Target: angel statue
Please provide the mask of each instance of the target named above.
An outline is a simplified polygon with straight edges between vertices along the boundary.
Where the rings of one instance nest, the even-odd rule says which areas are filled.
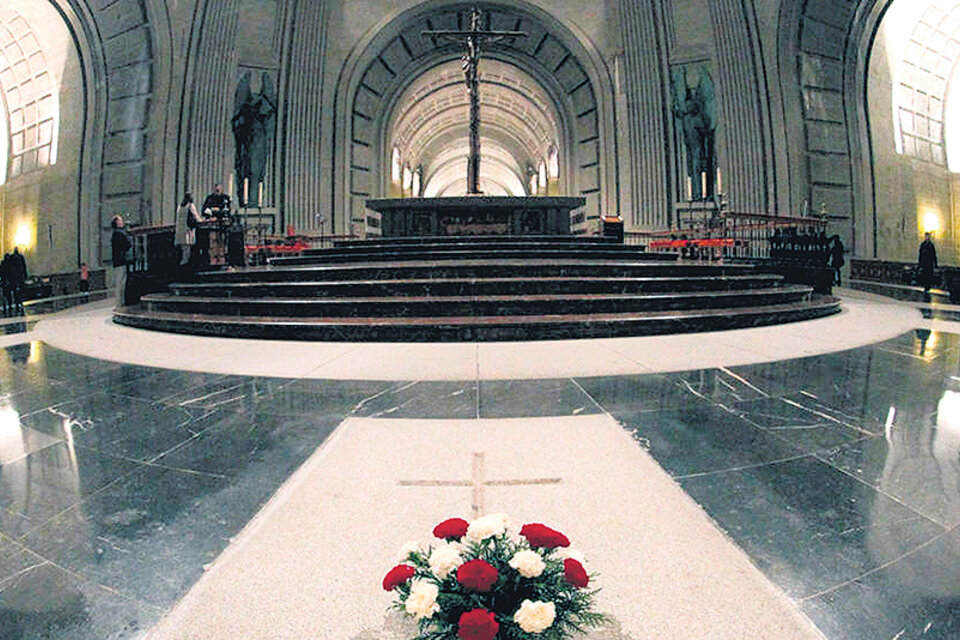
[[[687,69],[676,70],[672,73],[673,111],[682,133],[686,152],[686,170],[689,182],[692,200],[708,199],[715,195],[715,185],[717,170],[715,147],[715,96],[714,85],[708,71],[702,67],[697,70],[699,77],[695,88],[690,86],[687,75]]]
[[[264,181],[276,133],[277,107],[276,93],[270,76],[266,73],[255,75],[251,72],[245,72],[240,79],[235,94],[235,108],[231,123],[236,145],[235,169],[238,185],[243,185],[246,179],[253,189]],[[244,193],[240,191],[241,207],[250,204],[243,201]],[[258,195],[252,197],[256,200]]]

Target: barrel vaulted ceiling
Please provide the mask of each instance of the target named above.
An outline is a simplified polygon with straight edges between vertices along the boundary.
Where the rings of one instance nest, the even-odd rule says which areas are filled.
[[[544,159],[551,144],[560,151],[560,180],[567,192],[586,196],[588,215],[600,209],[607,159],[602,152],[605,128],[596,87],[611,86],[607,71],[593,49],[552,18],[533,7],[480,2],[485,30],[520,30],[528,36],[485,46],[481,67],[482,141],[491,153],[491,165],[510,165],[520,181],[526,184],[527,165]],[[442,168],[436,164],[451,149],[467,140],[467,98],[460,65],[461,50],[455,45],[421,35],[424,31],[468,28],[472,4],[440,5],[426,3],[372,30],[370,41],[359,46],[340,79],[349,85],[344,131],[352,143],[342,163],[345,194],[355,215],[365,210],[364,199],[386,192],[392,147],[395,142],[408,162],[424,165],[424,184]]]
[[[559,143],[559,115],[547,92],[528,74],[514,65],[496,60],[483,60],[480,65],[483,173],[503,184],[525,185],[530,171],[546,160],[550,149]],[[424,186],[430,186],[436,176],[444,184],[433,184],[432,192],[446,192],[453,176],[445,169],[452,164],[465,166],[469,142],[469,102],[459,61],[451,61],[439,65],[421,75],[402,93],[393,110],[387,130],[388,148],[398,148],[405,165],[423,168]],[[493,177],[505,170],[514,174],[512,179],[507,176]]]

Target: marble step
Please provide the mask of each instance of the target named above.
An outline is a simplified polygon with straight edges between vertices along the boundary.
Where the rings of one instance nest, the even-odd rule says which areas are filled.
[[[617,238],[598,236],[567,236],[523,235],[519,236],[432,236],[357,239],[351,240],[339,240],[334,243],[336,247],[360,245],[379,247],[433,244],[465,244],[470,245],[493,244],[512,244],[543,243],[581,245],[618,245],[622,244]]]
[[[299,256],[277,257],[269,259],[270,264],[277,266],[318,264],[334,262],[359,262],[413,260],[529,260],[560,259],[635,260],[672,262],[676,261],[676,255],[667,253],[649,253],[633,250],[625,250],[621,247],[609,249],[605,248],[579,248],[573,249],[532,249],[528,248],[512,249],[503,248],[490,250],[482,248],[457,249],[451,248],[407,248],[402,251],[390,249],[359,251],[324,250]]]
[[[480,279],[472,278],[384,280],[306,281],[202,283],[175,283],[169,287],[172,294],[187,296],[221,296],[245,298],[268,297],[330,297],[357,296],[367,297],[388,296],[421,296],[496,295],[570,294],[627,293],[676,291],[704,291],[769,288],[783,282],[782,276],[764,274],[718,276],[619,278],[593,277],[523,277]]]
[[[644,247],[637,245],[627,245],[611,243],[579,243],[551,241],[547,239],[526,241],[497,241],[475,242],[460,238],[450,241],[439,239],[426,240],[416,243],[390,243],[384,244],[366,241],[357,241],[345,243],[337,243],[332,247],[308,249],[303,252],[306,256],[326,253],[371,252],[413,252],[429,250],[482,250],[486,251],[505,250],[564,250],[569,252],[601,250],[624,253],[645,253]],[[662,255],[676,257],[676,254],[666,253],[656,253]]]
[[[614,278],[637,277],[683,277],[745,275],[761,273],[751,265],[737,264],[721,265],[675,262],[656,262],[613,260],[545,260],[426,260],[284,266],[269,266],[230,270],[207,271],[197,274],[194,281],[200,283],[223,282],[265,282],[432,279],[471,278],[509,278],[522,274],[528,277],[603,277]]]
[[[802,286],[785,286],[767,289],[709,292],[674,292],[650,294],[593,294],[512,296],[514,295],[426,297],[266,298],[195,297],[158,294],[144,296],[140,303],[147,311],[213,315],[299,317],[423,317],[527,315],[563,315],[642,312],[672,309],[704,309],[750,307],[795,303],[807,299],[813,289]]]
[[[805,301],[791,304],[736,308],[659,311],[632,313],[518,316],[385,318],[375,317],[311,318],[277,318],[270,316],[246,316],[228,317],[205,314],[185,314],[147,311],[140,308],[119,308],[114,315],[115,321],[126,326],[196,335],[291,340],[419,342],[480,341],[505,341],[635,336],[721,330],[777,324],[823,317],[840,311],[840,300],[829,296],[814,296]]]

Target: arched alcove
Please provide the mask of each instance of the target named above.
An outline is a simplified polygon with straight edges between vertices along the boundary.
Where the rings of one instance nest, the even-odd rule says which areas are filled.
[[[26,256],[29,268],[42,274],[76,267],[78,263],[80,197],[76,188],[63,188],[64,184],[73,186],[80,171],[86,108],[80,54],[67,23],[50,1],[28,4],[0,3],[0,132],[2,136],[0,162],[0,243],[4,252],[17,245]]]
[[[424,168],[425,194],[428,198],[439,194],[460,195],[452,185],[460,183],[465,176],[469,149],[469,98],[464,90],[461,62],[454,60],[440,64],[417,77],[397,98],[386,123],[385,148],[400,149],[407,161]],[[527,195],[524,183],[525,168],[547,155],[562,135],[559,115],[549,95],[534,79],[517,67],[495,59],[480,61],[481,109],[483,114],[481,180],[496,184],[498,195]],[[461,167],[462,173],[450,173],[450,165]],[[566,176],[573,171],[567,162]],[[381,176],[389,173],[382,169]]]
[[[587,198],[587,218],[596,218],[601,211],[616,210],[617,184],[613,135],[611,96],[612,83],[604,63],[591,44],[545,11],[523,2],[510,0],[499,3],[481,3],[485,29],[525,31],[528,36],[487,46],[484,51],[486,85],[481,91],[483,129],[480,136],[502,156],[512,156],[513,173],[522,187],[527,182],[525,165],[532,147],[540,147],[537,162],[546,160],[551,143],[558,149],[561,181],[569,194]],[[466,28],[473,5],[428,1],[374,28],[354,50],[344,67],[339,80],[335,153],[334,215],[336,228],[346,231],[351,223],[363,224],[366,216],[365,200],[387,194],[392,137],[391,120],[409,104],[421,104],[414,116],[438,119],[445,129],[438,135],[416,137],[416,153],[438,157],[462,137],[463,118],[454,115],[466,100],[461,78],[455,81],[454,70],[462,53],[456,46],[420,35],[427,30]],[[437,97],[421,102],[404,92],[417,82],[423,92],[440,91]],[[522,139],[539,125],[545,130],[536,143]],[[516,122],[535,112],[542,114],[528,125]],[[444,95],[448,97],[448,121],[442,121]],[[424,181],[428,185],[432,168],[424,166]],[[458,82],[461,94],[456,98],[453,88]],[[500,164],[493,155],[491,168]]]

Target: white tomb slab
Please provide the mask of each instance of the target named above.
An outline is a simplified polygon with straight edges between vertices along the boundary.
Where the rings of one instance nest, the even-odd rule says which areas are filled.
[[[154,640],[263,638],[282,639],[322,638],[331,640],[379,637],[391,625],[387,610],[393,596],[380,588],[383,576],[395,563],[399,546],[412,539],[429,542],[433,525],[449,516],[471,517],[471,506],[476,500],[476,454],[483,454],[482,505],[486,512],[507,512],[519,523],[538,521],[563,531],[588,558],[588,570],[599,572],[598,609],[615,617],[616,638],[822,638],[794,604],[755,568],[746,557],[610,415],[595,415],[532,419],[428,420],[348,418],[277,494],[148,637]]]

